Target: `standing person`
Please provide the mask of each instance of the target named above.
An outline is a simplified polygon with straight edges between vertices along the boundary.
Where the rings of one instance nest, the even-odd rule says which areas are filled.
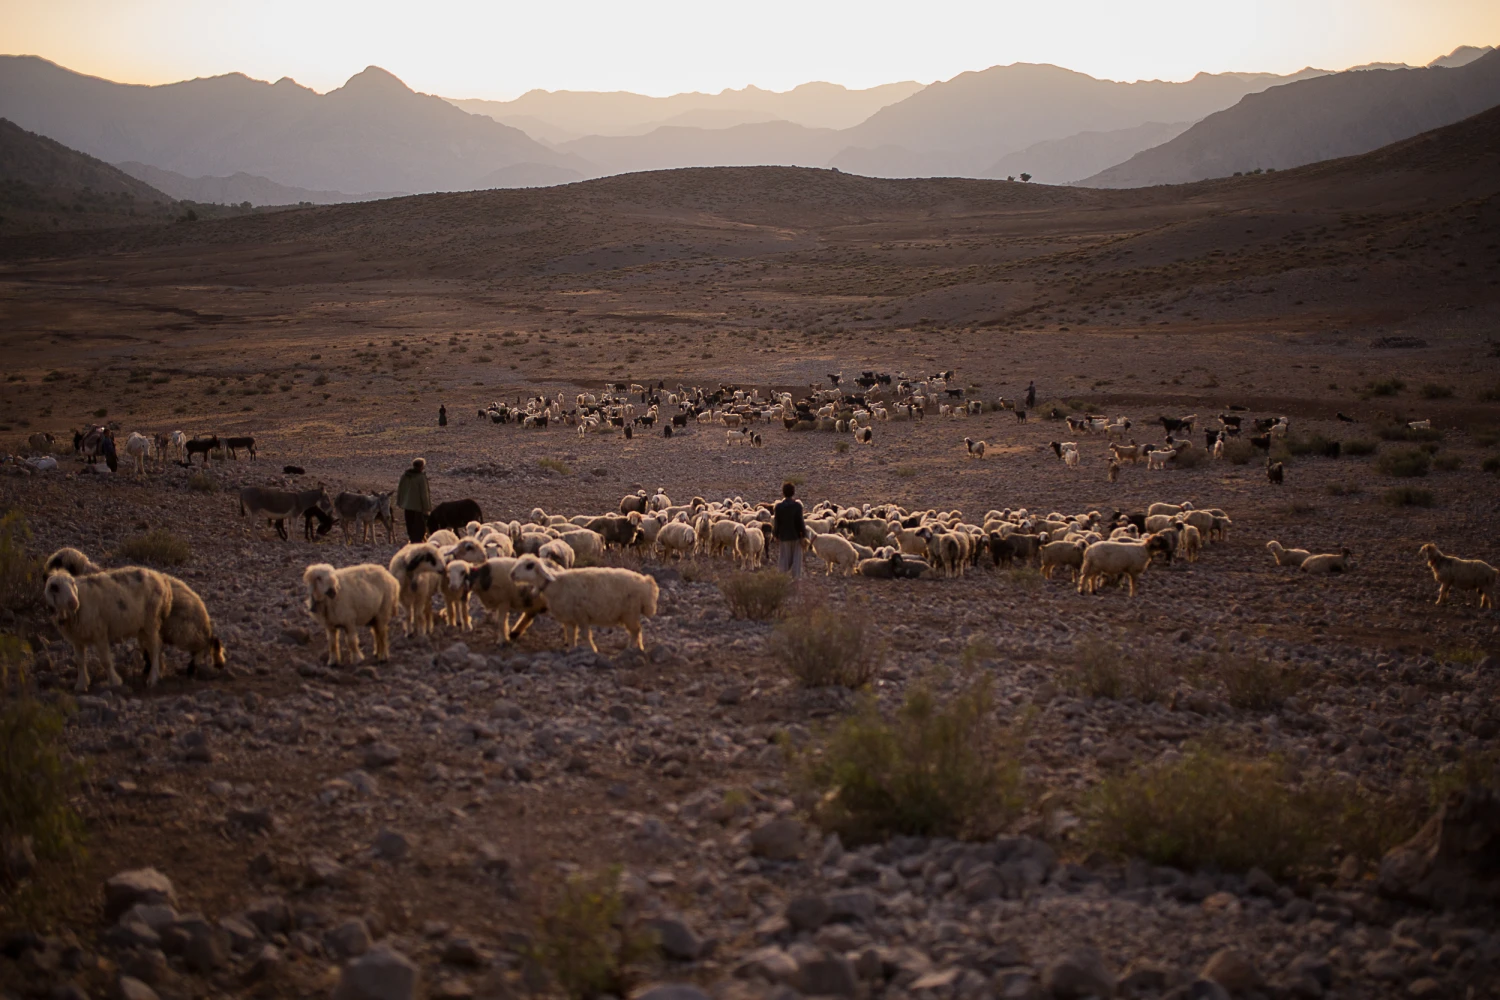
[[[101,437],[99,449],[111,473],[118,472],[118,458],[113,431],[106,428]]]
[[[1034,409],[1036,396],[1036,391],[1034,381],[1030,381],[1026,394],[1026,409]]]
[[[774,518],[773,533],[779,544],[778,565],[780,571],[789,573],[795,579],[800,577],[802,569],[803,551],[806,529],[802,504],[794,498],[795,486],[790,482],[785,482],[782,489],[784,499],[774,508]]]
[[[440,404],[438,422],[440,427],[446,427],[447,423],[446,406]]]
[[[432,507],[429,485],[425,472],[425,459],[418,457],[413,460],[411,467],[402,474],[398,484],[396,504],[403,509],[406,529],[410,542],[415,543],[422,542],[426,538],[427,516]]]

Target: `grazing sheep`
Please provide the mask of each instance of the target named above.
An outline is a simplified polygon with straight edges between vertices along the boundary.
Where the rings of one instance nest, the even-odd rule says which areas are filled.
[[[1311,555],[1300,564],[1301,571],[1313,574],[1330,574],[1345,573],[1353,568],[1352,553],[1348,548],[1342,548],[1340,553]]]
[[[383,661],[389,658],[389,624],[398,604],[401,587],[394,574],[375,564],[363,564],[337,569],[328,563],[310,564],[304,572],[303,579],[308,589],[308,607],[310,614],[324,626],[328,642],[326,663],[331,666],[342,662],[340,633],[347,635],[354,664],[364,660],[357,632],[358,627],[367,626],[372,630],[375,660]]]
[[[95,564],[82,552],[76,548],[66,547],[56,551],[44,562],[42,570],[44,576],[49,576],[55,572],[62,571],[76,577],[88,576],[105,572],[104,568]]]
[[[1271,553],[1277,565],[1282,566],[1300,567],[1312,554],[1306,549],[1285,549],[1277,540],[1271,540],[1266,545],[1267,550]]]
[[[390,560],[389,572],[398,582],[400,603],[406,612],[405,631],[408,636],[414,633],[430,635],[434,626],[432,600],[446,565],[436,545],[430,542],[404,545]]]
[[[551,562],[562,569],[572,569],[575,561],[575,552],[568,543],[559,539],[550,539],[537,550],[536,555]]]
[[[1191,524],[1186,524],[1181,528],[1179,543],[1181,552],[1190,563],[1197,563],[1203,544],[1203,537],[1198,528]]]
[[[852,573],[858,561],[858,552],[853,543],[842,535],[836,533],[820,534],[809,530],[812,552],[825,562],[825,575],[831,575],[836,567],[846,573]]]
[[[1109,540],[1092,543],[1085,549],[1078,576],[1078,593],[1095,593],[1106,577],[1125,576],[1129,582],[1129,597],[1135,597],[1137,579],[1149,567],[1154,552],[1165,550],[1169,555],[1175,543],[1153,534],[1138,542]]]
[[[675,554],[679,559],[685,555],[691,554],[697,545],[697,535],[693,525],[685,521],[675,521],[663,526],[657,536],[657,543],[665,553]]]
[[[561,531],[560,540],[568,544],[575,554],[576,558],[598,560],[604,555],[605,547],[604,539],[598,533],[582,528]]]
[[[1268,457],[1266,470],[1269,483],[1276,485],[1280,485],[1284,483],[1284,465],[1280,462],[1272,462]]]
[[[1500,571],[1482,560],[1457,558],[1442,553],[1434,543],[1425,543],[1418,552],[1427,562],[1440,588],[1436,602],[1439,606],[1444,603],[1452,589],[1477,591],[1479,595],[1479,605],[1481,609],[1488,607],[1493,610],[1496,606],[1497,585],[1500,581]]]
[[[602,567],[567,570],[554,568],[532,555],[519,558],[511,571],[512,581],[536,594],[545,602],[547,612],[562,625],[567,648],[577,645],[581,633],[585,636],[591,649],[598,652],[593,636],[594,627],[624,627],[639,650],[644,651],[643,618],[655,616],[659,591],[656,581],[651,577],[622,568]],[[516,632],[523,631],[527,619],[536,616],[529,610]]]
[[[1082,564],[1085,545],[1079,542],[1065,540],[1045,543],[1040,549],[1040,574],[1047,579],[1051,579],[1055,570],[1064,567],[1069,570],[1069,580],[1073,580]]]
[[[110,685],[122,684],[113,662],[110,644],[135,637],[148,662],[147,687],[154,686],[160,678],[162,659],[162,628],[171,610],[172,589],[164,575],[148,569],[129,567],[78,577],[60,570],[49,575],[44,586],[44,599],[62,636],[73,646],[78,672],[75,688],[80,693],[89,690],[87,651],[92,647],[105,670]]]
[[[976,441],[965,436],[964,441],[970,458],[983,459],[987,446],[985,441]]]
[[[501,642],[509,642],[519,634],[519,629],[513,636],[510,626],[510,614],[542,611],[543,605],[512,580],[511,571],[519,560],[507,557],[491,559],[468,570],[468,582],[471,593],[494,619]]]
[[[1148,471],[1153,470],[1165,470],[1168,461],[1176,457],[1176,452],[1171,450],[1153,450],[1146,453],[1147,465]]]

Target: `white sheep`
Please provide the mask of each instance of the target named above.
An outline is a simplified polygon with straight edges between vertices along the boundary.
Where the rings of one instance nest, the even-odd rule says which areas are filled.
[[[575,552],[569,544],[559,539],[552,539],[542,546],[536,553],[539,557],[550,561],[557,566],[564,569],[572,569],[575,561]]]
[[[1086,546],[1080,542],[1067,540],[1044,543],[1040,549],[1040,573],[1044,578],[1051,579],[1055,570],[1064,567],[1068,569],[1070,581],[1073,580],[1079,567],[1081,567]]]
[[[665,553],[675,554],[678,558],[692,553],[697,545],[697,535],[693,525],[685,521],[674,521],[662,527],[657,536],[657,543]]]
[[[435,546],[448,546],[457,544],[460,540],[454,531],[445,528],[433,532],[427,536],[426,541]]]
[[[1175,458],[1177,453],[1171,450],[1153,450],[1146,454],[1148,471],[1153,470],[1165,470],[1167,466],[1168,461]]]
[[[1203,536],[1197,527],[1189,523],[1182,526],[1179,543],[1180,551],[1191,564],[1198,561],[1203,544]]]
[[[372,630],[375,660],[383,661],[389,658],[389,625],[399,603],[401,587],[394,575],[378,565],[363,564],[337,569],[328,563],[310,564],[304,572],[303,579],[308,589],[308,607],[310,614],[324,626],[328,642],[327,665],[342,663],[340,633],[347,635],[354,664],[364,660],[357,632],[358,627],[367,626]]]
[[[760,565],[765,550],[765,535],[759,527],[754,525],[748,526],[742,526],[736,537],[736,556],[743,564],[752,569]]]
[[[1352,553],[1348,548],[1343,548],[1338,554],[1321,554],[1311,555],[1301,563],[1300,568],[1303,572],[1314,574],[1339,574],[1347,572],[1353,568]]]
[[[89,687],[87,652],[92,647],[105,670],[110,684],[118,687],[122,682],[114,666],[110,644],[135,637],[148,661],[147,686],[154,686],[160,678],[162,658],[162,628],[171,610],[171,586],[163,574],[134,566],[77,577],[60,570],[49,575],[44,586],[44,599],[61,634],[73,647],[78,669],[75,690],[85,692]]]
[[[644,619],[655,615],[659,591],[656,581],[651,577],[622,568],[598,567],[567,570],[551,567],[545,561],[532,556],[519,558],[511,571],[512,581],[537,595],[546,605],[547,612],[562,625],[567,649],[577,645],[581,633],[585,636],[591,649],[598,652],[592,633],[595,627],[624,627],[638,649],[644,651]],[[528,612],[516,629],[518,635],[535,613]]]
[[[1427,562],[1440,588],[1436,603],[1440,605],[1444,603],[1452,589],[1477,591],[1479,595],[1479,605],[1481,609],[1488,607],[1493,610],[1496,606],[1497,589],[1500,589],[1500,571],[1482,560],[1457,558],[1443,554],[1434,543],[1425,543],[1418,552]]]
[[[436,545],[427,543],[410,543],[398,550],[389,563],[389,572],[400,584],[400,604],[406,612],[405,630],[407,635],[431,633],[434,626],[433,597],[441,584],[446,563]]]
[[[1063,456],[1066,465],[1071,468],[1079,467],[1081,463],[1081,457],[1080,453],[1076,447],[1070,448],[1064,447]]]
[[[598,532],[581,528],[577,528],[561,531],[560,540],[568,544],[578,559],[598,560],[602,558],[605,550],[605,543],[603,537]]]
[[[858,561],[858,553],[853,544],[845,537],[837,533],[823,534],[814,533],[810,531],[812,552],[825,562],[825,574],[832,574],[835,568],[839,568],[845,573],[852,573]]]
[[[1284,547],[1276,540],[1267,541],[1266,548],[1272,555],[1278,566],[1284,566],[1299,567],[1311,556],[1311,552],[1305,549],[1289,549]]]
[[[1095,593],[1106,577],[1125,575],[1129,582],[1129,596],[1135,597],[1137,578],[1149,568],[1153,548],[1152,537],[1136,542],[1113,540],[1095,542],[1085,549],[1078,576],[1078,593]]]

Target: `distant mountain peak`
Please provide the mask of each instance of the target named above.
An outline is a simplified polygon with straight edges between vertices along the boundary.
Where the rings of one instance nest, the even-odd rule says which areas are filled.
[[[339,91],[352,96],[388,97],[415,93],[402,80],[383,68],[372,65],[351,77]]]

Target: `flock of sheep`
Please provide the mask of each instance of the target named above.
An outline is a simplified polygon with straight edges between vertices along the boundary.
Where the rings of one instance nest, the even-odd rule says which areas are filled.
[[[568,648],[584,641],[597,652],[592,629],[619,626],[644,650],[644,622],[657,611],[658,587],[654,577],[625,568],[575,565],[602,560],[609,549],[631,549],[643,555],[728,557],[748,569],[760,566],[771,543],[772,505],[735,498],[675,504],[663,491],[624,496],[616,513],[565,517],[534,509],[525,522],[471,522],[399,548],[386,566],[313,564],[303,574],[309,612],[327,631],[329,664],[344,662],[343,638],[357,663],[364,659],[356,630],[370,627],[377,661],[389,658],[391,620],[401,615],[408,635],[430,635],[441,621],[454,629],[472,629],[471,602],[476,599],[493,619],[500,642],[514,641],[543,613],[559,621]],[[844,507],[823,501],[807,512],[805,546],[831,572],[880,579],[960,576],[979,566],[1035,565],[1048,579],[1065,568],[1080,595],[1123,582],[1133,597],[1141,575],[1156,561],[1197,560],[1207,544],[1224,539],[1233,524],[1223,510],[1157,502],[1142,512],[1033,513],[1024,509],[991,510],[975,525],[957,511],[909,511],[894,505]],[[78,550],[64,547],[45,561],[44,599],[59,630],[75,651],[78,691],[89,688],[87,653],[93,650],[111,684],[120,684],[110,645],[135,638],[146,659],[148,687],[161,677],[164,645],[189,653],[191,667],[225,663],[225,651],[203,601],[181,579],[139,566],[103,569]],[[1439,586],[1439,605],[1455,590],[1478,592],[1480,608],[1495,609],[1500,573],[1484,561],[1454,558],[1429,543],[1420,550]],[[1312,573],[1338,573],[1353,568],[1349,552],[1317,554],[1267,543],[1276,563]]]

